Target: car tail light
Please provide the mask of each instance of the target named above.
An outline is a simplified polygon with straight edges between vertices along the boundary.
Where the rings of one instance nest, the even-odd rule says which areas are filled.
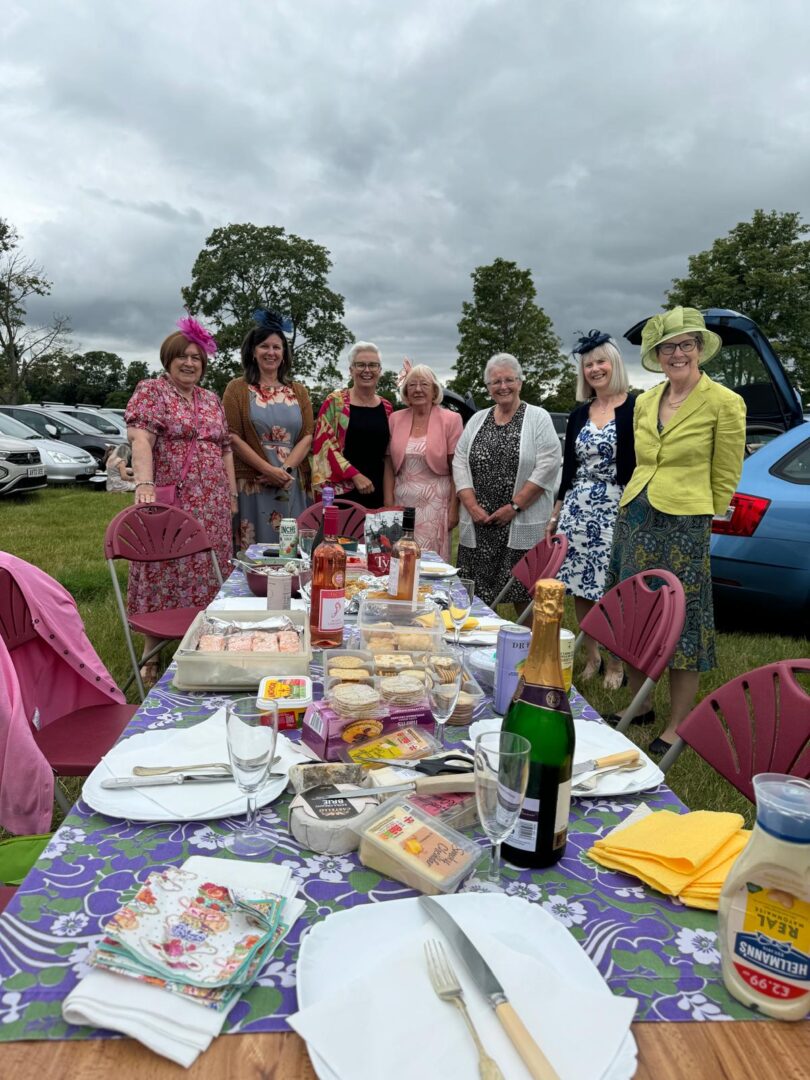
[[[732,498],[727,516],[712,519],[712,532],[717,534],[748,537],[753,535],[770,505],[771,500],[765,498],[739,493],[735,493]]]

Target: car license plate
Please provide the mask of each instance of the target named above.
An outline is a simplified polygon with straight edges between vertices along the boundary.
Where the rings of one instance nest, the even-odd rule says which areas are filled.
[[[33,466],[28,468],[27,473],[28,477],[40,477],[45,475],[45,466]]]

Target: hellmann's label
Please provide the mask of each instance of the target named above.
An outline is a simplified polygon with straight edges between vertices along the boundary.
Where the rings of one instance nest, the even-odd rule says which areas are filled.
[[[762,995],[781,1000],[794,1000],[804,995],[810,995],[810,904],[782,890],[764,888],[749,881],[734,898],[729,915],[729,928],[732,934],[734,967],[742,980]]]

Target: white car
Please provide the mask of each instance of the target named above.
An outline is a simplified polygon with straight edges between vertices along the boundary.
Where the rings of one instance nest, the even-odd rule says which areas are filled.
[[[86,481],[96,473],[96,460],[89,452],[68,443],[41,437],[35,430],[7,414],[0,412],[0,435],[24,441],[28,446],[38,450],[46,473],[47,481],[54,484]]]
[[[45,471],[38,449],[22,440],[0,436],[0,495],[30,491],[48,486]]]

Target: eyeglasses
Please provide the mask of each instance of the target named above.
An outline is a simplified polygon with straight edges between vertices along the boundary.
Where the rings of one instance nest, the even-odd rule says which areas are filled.
[[[375,371],[380,370],[381,365],[379,363],[375,363],[355,362],[352,366],[357,370],[364,370]]]
[[[490,380],[487,384],[488,386],[495,387],[501,386],[501,385],[509,387],[517,384],[520,380],[514,377],[502,378],[504,379]]]
[[[687,354],[692,353],[697,347],[697,342],[693,340],[675,343],[669,342],[658,346],[658,351],[665,356],[669,356],[674,355],[675,351],[678,349]]]

